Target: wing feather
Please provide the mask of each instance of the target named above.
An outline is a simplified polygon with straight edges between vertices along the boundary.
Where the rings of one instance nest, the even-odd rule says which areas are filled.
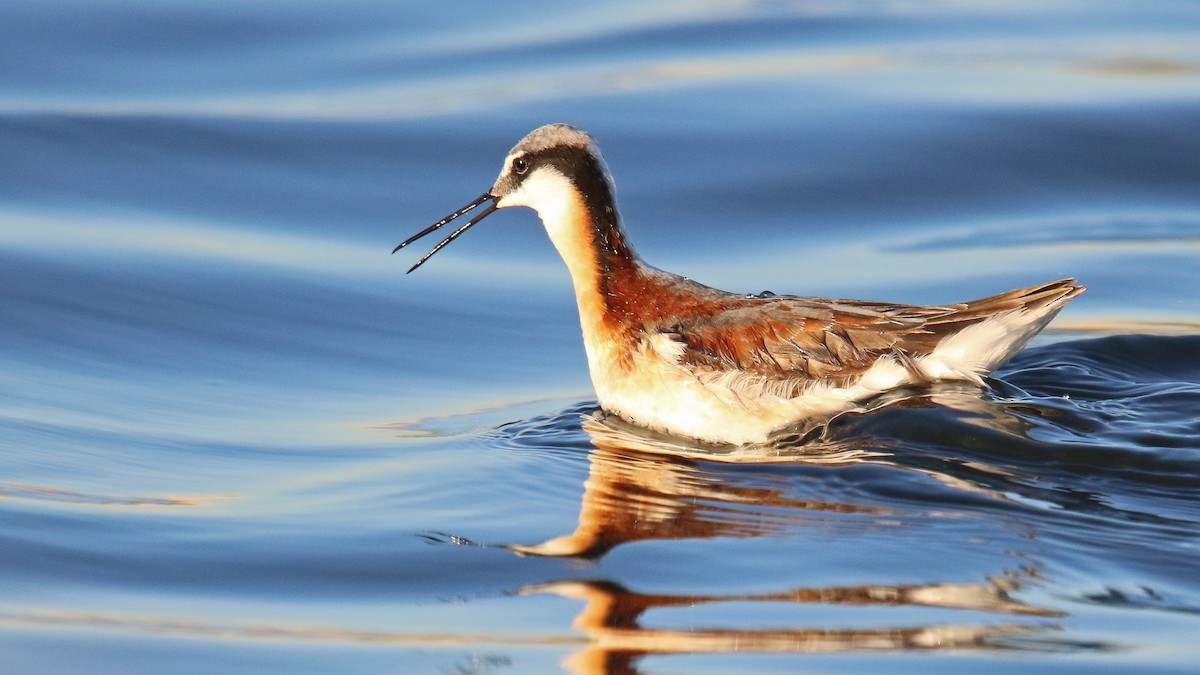
[[[913,358],[931,353],[943,339],[995,314],[1017,310],[1037,311],[1060,305],[1084,290],[1071,279],[1066,279],[1008,292],[970,302],[944,306],[920,306],[786,296],[737,298],[739,303],[715,315],[694,317],[665,329],[672,339],[680,341],[679,364],[714,375],[738,371],[790,382],[796,392],[816,380],[825,380],[840,386],[855,380],[881,357],[890,356],[910,370],[915,370]]]

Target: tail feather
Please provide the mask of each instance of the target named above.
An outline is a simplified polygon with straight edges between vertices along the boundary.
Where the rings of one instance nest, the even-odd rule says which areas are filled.
[[[1011,291],[961,304],[962,309],[931,320],[926,327],[939,336],[937,345],[921,364],[933,378],[956,377],[977,381],[981,376],[1001,365],[1022,348],[1052,320],[1069,300],[1083,292],[1087,287],[1075,283],[1075,279],[1063,279],[1049,283]]]
[[[1022,310],[1027,314],[1034,315],[1050,312],[1052,317],[1070,300],[1086,290],[1086,285],[1077,285],[1075,278],[1067,278],[1039,285],[1013,290],[964,303],[956,307],[962,309],[930,320],[928,325],[960,325],[972,323],[1002,312]]]

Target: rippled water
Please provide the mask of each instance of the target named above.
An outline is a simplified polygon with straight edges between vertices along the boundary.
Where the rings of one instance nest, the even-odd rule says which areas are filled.
[[[745,2],[492,5],[395,3],[51,2],[0,5],[0,668],[6,672],[244,672],[621,673],[830,672],[1196,672],[1200,627],[1200,64],[1200,10],[1193,2]],[[1091,287],[982,391],[966,386],[902,392],[879,411],[840,418],[816,441],[772,452],[709,451],[630,429],[595,411],[566,273],[532,213],[498,213],[412,276],[395,243],[490,186],[505,151],[527,131],[547,121],[570,121],[595,132],[613,170],[630,235],[649,262],[724,288],[915,302],[952,302],[1069,275]]]

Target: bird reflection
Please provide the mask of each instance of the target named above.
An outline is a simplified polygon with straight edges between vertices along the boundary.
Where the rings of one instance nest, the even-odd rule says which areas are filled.
[[[860,585],[794,588],[759,594],[663,594],[636,592],[609,580],[568,580],[525,586],[522,594],[548,593],[584,602],[572,625],[587,637],[587,645],[564,662],[571,672],[582,674],[636,674],[638,658],[658,654],[743,651],[807,653],[845,651],[1015,648],[1016,636],[1053,630],[1055,625],[1029,619],[1063,615],[1016,599],[1010,594],[1038,575],[1034,564],[972,582],[933,583],[921,585]],[[593,414],[583,420],[593,446],[577,524],[573,532],[536,544],[505,547],[519,554],[595,559],[624,544],[638,541],[772,536],[831,519],[850,521],[854,527],[891,527],[898,518],[884,506],[802,497],[796,483],[770,468],[779,465],[844,465],[868,462],[897,466],[897,458],[859,433],[807,432],[796,442],[756,448],[710,448],[632,428],[617,420]],[[700,630],[646,627],[642,619],[655,609],[735,602],[836,605],[878,608],[906,606],[984,612],[1010,617],[994,621],[844,628],[809,626],[766,629],[717,626]],[[885,401],[883,406],[940,406],[955,409],[971,424],[1016,437],[1024,435],[1029,422],[993,402],[981,401],[978,393],[943,389],[922,396]],[[993,486],[976,476],[1009,480],[1009,473],[973,462],[953,475],[931,466],[905,466],[934,477],[951,487],[1007,499],[1003,485]],[[730,464],[762,464],[763,471],[722,470]],[[835,423],[853,428],[860,422],[845,418]]]
[[[629,435],[618,427],[609,427],[595,417],[584,421],[596,448],[589,454],[589,475],[585,482],[578,523],[574,532],[534,545],[512,545],[509,550],[528,555],[599,558],[618,545],[641,540],[731,537],[754,537],[782,533],[797,523],[818,518],[821,513],[887,514],[885,509],[794,497],[788,494],[789,483],[783,479],[754,482],[726,480],[721,474],[702,469],[689,458],[647,452],[646,439]],[[639,450],[628,447],[642,442]]]
[[[723,537],[755,537],[781,533],[800,523],[827,520],[834,514],[857,514],[860,525],[893,523],[886,507],[792,497],[793,482],[766,472],[752,480],[713,469],[723,464],[762,465],[843,465],[867,462],[897,466],[893,454],[862,435],[849,434],[839,437],[828,429],[834,424],[854,424],[855,415],[843,416],[821,429],[786,438],[770,446],[701,446],[682,439],[634,427],[615,417],[594,413],[584,417],[583,426],[593,444],[576,530],[538,544],[508,546],[514,553],[596,559],[621,544],[652,539],[705,539]],[[981,398],[976,390],[941,387],[918,397],[900,396],[882,401],[872,408],[936,405],[968,414],[967,423],[1017,436],[1022,435],[1030,423]],[[954,488],[1007,499],[1003,490],[991,489],[986,482],[973,479],[978,475],[1007,477],[1008,471],[974,462],[959,476],[916,462],[905,467],[926,474]]]
[[[644,656],[689,653],[754,652],[773,653],[824,653],[848,651],[981,650],[1007,648],[1001,638],[1054,630],[1054,625],[1010,621],[989,623],[942,623],[899,627],[831,629],[824,627],[798,627],[767,629],[717,628],[693,630],[642,627],[641,619],[649,610],[727,602],[830,604],[882,607],[889,606],[924,606],[1054,618],[1064,615],[1012,599],[1007,592],[1019,586],[1015,574],[978,583],[911,585],[866,585],[841,587],[795,588],[775,593],[714,595],[708,594],[643,594],[606,581],[563,581],[524,587],[523,594],[548,593],[585,602],[572,625],[587,636],[589,644],[567,658],[564,664],[575,675],[628,675],[638,673],[635,662]]]

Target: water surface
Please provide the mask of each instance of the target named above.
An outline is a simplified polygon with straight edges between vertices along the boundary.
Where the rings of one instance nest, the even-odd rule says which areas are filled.
[[[1200,126],[1200,12],[1192,2],[691,3],[429,7],[411,3],[54,2],[13,2],[0,9],[0,622],[0,664],[6,672],[423,672],[509,673],[940,672],[1194,672],[1200,623],[1200,421]],[[715,452],[628,429],[595,411],[567,275],[532,213],[500,212],[410,277],[402,274],[416,257],[387,255],[395,243],[486,189],[514,141],[548,121],[570,121],[595,133],[616,176],[622,211],[636,247],[650,263],[729,289],[944,304],[1070,275],[1090,285],[1046,333],[980,389],[951,386],[908,393],[878,411],[840,418],[817,442],[774,452]]]

